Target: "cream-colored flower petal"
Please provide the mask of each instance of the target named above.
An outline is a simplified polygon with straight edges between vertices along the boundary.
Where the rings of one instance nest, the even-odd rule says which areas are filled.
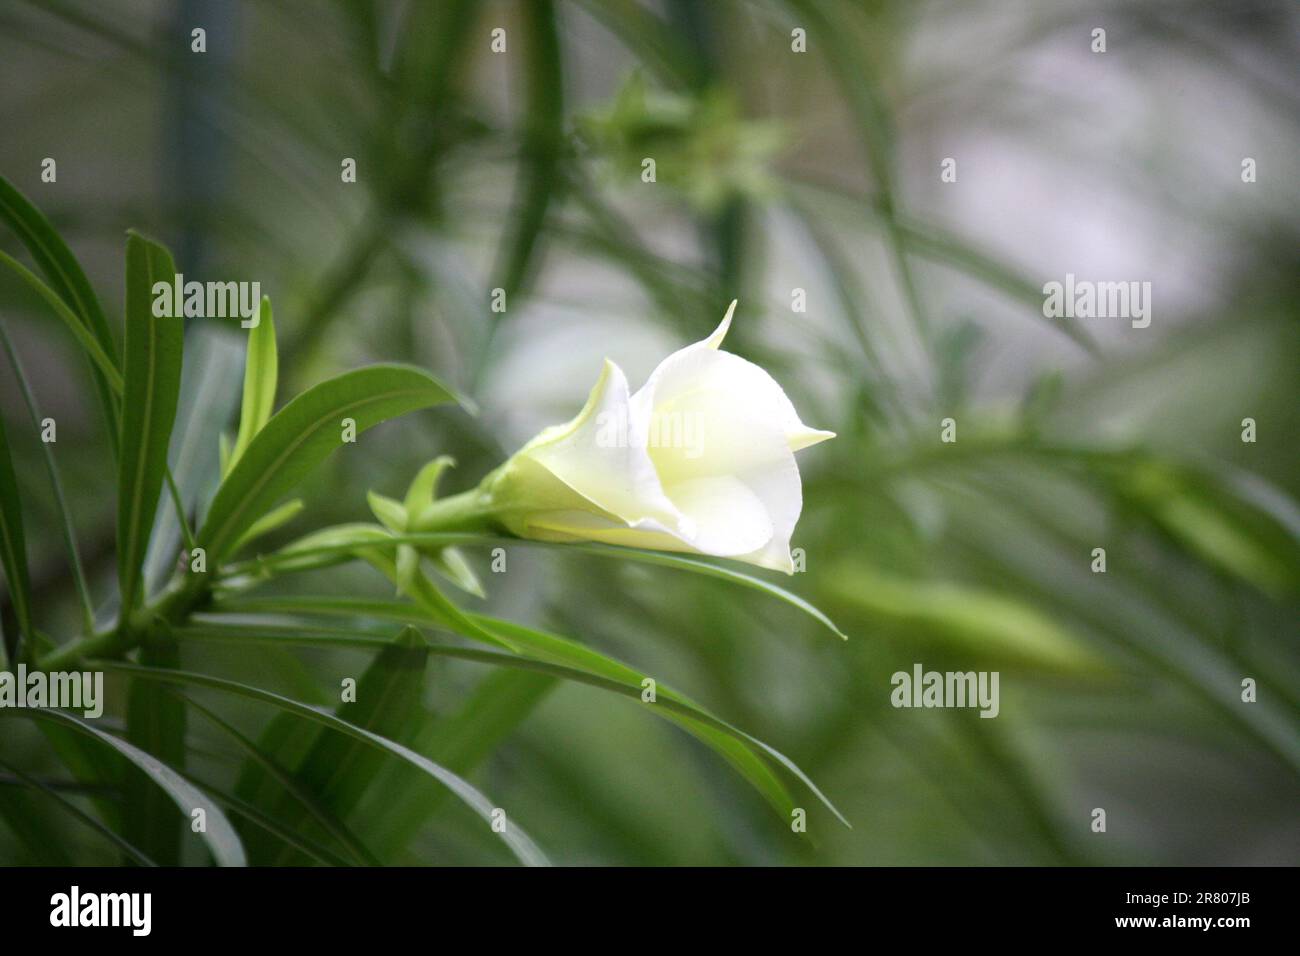
[[[733,298],[723,319],[718,327],[708,338],[697,344],[713,350],[719,349],[730,327],[735,309],[739,301]]]
[[[754,414],[769,416],[782,426],[791,450],[798,450],[834,437],[834,432],[810,428],[801,421],[793,405],[779,384],[761,367],[731,353],[719,351],[718,347],[730,326],[732,311],[729,310],[721,325],[709,338],[675,352],[660,363],[642,388],[631,397],[633,405],[643,417],[649,407],[666,414],[673,411],[686,395],[701,389],[714,393],[731,394],[732,401],[742,403],[753,410]]]
[[[773,537],[773,527],[764,502],[743,479],[732,475],[717,475],[690,479],[673,485],[667,491],[673,503],[686,517],[679,529],[678,536],[693,549],[705,554],[724,556],[742,555],[764,547]]]
[[[751,489],[763,502],[773,529],[772,537],[764,546],[740,557],[744,561],[790,574],[794,571],[790,550],[790,541],[802,511],[802,493],[800,476],[792,452],[787,452],[788,460],[784,467],[767,469],[763,473],[748,476],[747,480]]]
[[[667,357],[635,395],[631,395],[623,372],[609,361],[581,413],[569,423],[544,430],[496,472],[487,485],[499,518],[514,534],[557,541],[589,540],[619,545],[724,556],[791,573],[790,541],[802,508],[801,482],[793,451],[834,436],[803,424],[781,386],[760,367],[720,349],[734,315],[735,301],[712,335]]]
[[[649,518],[669,528],[676,528],[682,516],[665,495],[645,445],[644,424],[633,415],[626,376],[616,364],[608,360],[581,413],[569,424],[545,430],[521,450],[519,456],[538,464],[598,508],[630,524]]]
[[[525,524],[525,536],[542,540],[563,541],[589,541],[655,550],[696,551],[689,544],[652,519],[645,519],[629,524],[611,515],[606,516],[582,510],[560,510],[528,515]]]

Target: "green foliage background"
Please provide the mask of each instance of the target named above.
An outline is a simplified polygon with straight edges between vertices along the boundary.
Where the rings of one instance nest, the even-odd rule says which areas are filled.
[[[732,298],[741,302],[728,348],[772,370],[809,423],[840,436],[801,455],[805,513],[795,538],[808,569],[788,581],[753,573],[814,603],[851,637],[843,643],[811,615],[752,585],[583,549],[509,546],[506,575],[488,571],[488,540],[461,549],[488,591],[483,601],[430,577],[470,615],[395,607],[392,582],[365,562],[336,563],[267,580],[242,606],[201,609],[109,668],[110,710],[101,721],[0,719],[0,863],[182,862],[486,864],[544,854],[557,863],[716,864],[1296,863],[1300,846],[1300,660],[1296,640],[1300,474],[1295,469],[1298,267],[1296,13],[1286,2],[961,3],[833,0],[136,3],[114,13],[86,0],[47,0],[0,7],[0,173],[41,210],[83,266],[106,314],[101,326],[49,277],[72,322],[11,268],[0,274],[0,318],[39,415],[57,418],[58,443],[43,446],[10,361],[0,382],[13,482],[0,473],[7,527],[21,511],[32,606],[6,578],[3,621],[11,652],[24,615],[56,645],[113,626],[123,549],[112,415],[134,422],[122,435],[157,435],[89,364],[70,326],[132,362],[123,316],[127,228],[159,239],[188,278],[259,281],[276,306],[280,406],[306,389],[373,362],[410,362],[479,406],[418,411],[376,428],[314,469],[295,490],[305,506],[243,553],[241,570],[317,528],[371,520],[367,491],[399,499],[423,464],[449,453],[448,491],[467,489],[540,426],[571,417],[608,353],[636,380],[672,349],[709,333]],[[189,518],[206,514],[223,471],[217,448],[238,429],[246,333],[204,320],[188,322],[168,462]],[[1041,285],[1070,271],[1085,279],[1152,279],[1154,322],[1043,319]],[[890,674],[925,668],[1001,672],[1001,716],[891,708]],[[655,719],[634,696],[647,673],[794,760],[854,826],[847,830],[797,775],[726,728]],[[200,841],[183,828],[175,791],[130,768],[119,741],[157,756],[222,805],[231,822]],[[183,539],[166,485],[140,492],[156,518],[142,572],[147,596],[164,587]],[[464,776],[532,840],[508,845],[418,761]],[[37,274],[44,267],[7,216],[0,249]],[[339,680],[361,679],[360,712],[337,707]],[[808,812],[808,835],[792,834],[779,792]],[[780,783],[735,771],[736,746]],[[940,183],[940,160],[958,157],[958,182]],[[481,644],[504,636],[530,643],[526,652]],[[190,53],[192,27],[207,29],[207,53]],[[58,160],[58,183],[40,181],[42,158]],[[1095,26],[1107,29],[1107,53],[1088,51]],[[356,159],[357,183],[340,182],[342,158]],[[1244,156],[1258,160],[1258,182],[1241,181]],[[1107,833],[1089,831],[1095,807],[1107,809]],[[957,420],[958,442],[938,441],[946,417]],[[1094,547],[1107,549],[1106,574],[1090,571]],[[794,28],[806,29],[808,53],[790,51]],[[1258,702],[1241,702],[1244,677],[1258,682]],[[493,28],[506,29],[506,53],[490,52]],[[562,648],[516,626],[565,635]]]

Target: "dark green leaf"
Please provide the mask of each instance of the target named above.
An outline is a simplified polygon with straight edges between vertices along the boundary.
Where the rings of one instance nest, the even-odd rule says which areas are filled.
[[[224,866],[243,866],[246,862],[244,850],[234,829],[219,807],[201,790],[190,783],[178,772],[124,740],[99,729],[88,721],[65,712],[49,709],[27,709],[23,710],[0,710],[0,717],[17,715],[62,723],[98,740],[115,750],[142,771],[159,787],[164,790],[188,820],[194,809],[204,809],[206,818],[206,831],[200,835],[210,849],[217,864]],[[133,673],[155,674],[152,669],[132,667]]]
[[[7,266],[46,302],[72,333],[93,363],[97,372],[103,379],[113,394],[121,393],[123,381],[114,361],[59,295],[37,276],[7,254],[0,252],[0,264]]]
[[[118,499],[118,570],[121,595],[121,619],[126,623],[142,595],[143,561],[167,468],[167,454],[179,396],[184,334],[183,321],[179,317],[154,315],[153,283],[174,281],[175,267],[166,249],[138,235],[130,234],[127,245],[126,345]]]
[[[20,496],[2,416],[0,416],[0,556],[10,597],[21,634],[30,641],[34,636],[31,612],[31,593]],[[9,655],[16,657],[17,637],[7,639]]]
[[[187,723],[184,701],[156,684],[133,682],[128,691],[126,736],[132,745],[179,772],[184,772],[186,757],[185,736]],[[162,865],[173,866],[180,864],[182,826],[188,819],[177,812],[167,794],[144,773],[134,772],[125,776],[126,803],[124,818],[125,837]],[[176,667],[180,660],[174,644],[149,643],[141,650],[140,664],[151,667]]]
[[[402,745],[351,724],[331,714],[271,692],[232,681],[197,673],[145,668],[125,663],[102,661],[97,663],[101,668],[126,674],[136,679],[156,681],[186,686],[210,688],[264,703],[368,743],[418,767],[427,775],[448,788],[485,821],[492,822],[495,806],[480,792],[462,778]],[[547,860],[540,850],[519,826],[511,822],[500,836],[520,861],[528,865],[547,865]]]
[[[111,449],[116,453],[118,446],[118,418],[115,391],[120,391],[121,383],[117,374],[118,354],[107,320],[88,280],[73,254],[42,213],[5,179],[0,175],[0,218],[13,229],[60,298],[80,320],[80,325],[87,331],[108,363],[106,368],[97,362],[92,367],[96,390],[109,432]],[[117,381],[116,390],[112,384],[114,377]]]
[[[99,820],[87,813],[57,790],[26,774],[20,769],[0,758],[0,765],[30,787],[41,791],[49,799],[90,828],[94,830],[116,846],[135,862],[144,866],[153,866],[157,865],[149,857]],[[24,821],[23,829],[27,828]]]
[[[379,861],[373,857],[362,843],[319,801],[252,741],[214,712],[191,700],[188,704],[226,733],[245,752],[256,767],[272,779],[318,822],[325,831],[347,849],[356,862],[366,865],[378,865]],[[308,856],[317,856],[311,849],[291,842],[285,843],[280,833],[286,829],[282,820],[276,818],[276,829],[269,831],[288,847],[298,849]]]
[[[341,703],[336,712],[339,718],[395,742],[411,745],[426,715],[421,703],[428,652],[425,639],[411,628],[405,628],[389,646],[383,648],[357,683],[355,701]],[[319,736],[297,769],[295,779],[333,815],[343,820],[354,810],[385,764],[385,755],[355,738],[337,734],[326,733]]]

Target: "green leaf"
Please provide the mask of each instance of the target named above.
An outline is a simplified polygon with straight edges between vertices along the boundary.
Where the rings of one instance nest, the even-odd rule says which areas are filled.
[[[173,282],[176,270],[168,251],[137,234],[130,234],[127,243],[126,347],[118,494],[118,570],[121,595],[121,620],[127,622],[142,594],[142,567],[167,467],[168,448],[178,402],[181,377],[184,331],[182,318],[154,315],[152,289],[156,281]]]
[[[281,527],[289,522],[301,512],[305,506],[302,499],[293,499],[275,508],[257,520],[239,539],[231,549],[231,553],[237,553],[259,538]]]
[[[357,434],[396,415],[454,400],[454,395],[423,370],[402,365],[378,365],[349,372],[308,389],[275,414],[252,440],[221,485],[198,536],[199,546],[208,549],[209,568],[213,568],[245,531],[314,468],[342,444],[344,419],[354,420]]]
[[[86,581],[76,541],[76,537],[63,487],[49,442],[41,441],[40,446],[59,518],[63,541],[74,583],[81,606],[83,632],[89,635],[94,629],[94,607]],[[0,343],[5,351],[27,408],[32,427],[39,434],[41,430],[41,419],[34,396],[21,362],[4,326],[0,322]],[[0,455],[8,455],[4,436],[0,433]],[[4,479],[0,478],[0,489]]]
[[[455,459],[447,455],[440,455],[422,467],[411,483],[402,504],[409,519],[417,520],[424,511],[432,507],[440,478],[446,470],[455,466]],[[383,517],[376,513],[376,517],[383,521]],[[400,530],[406,529],[404,524]]]
[[[332,566],[354,559],[361,549],[369,545],[385,543],[391,540],[391,535],[383,528],[372,523],[357,522],[333,526],[308,534],[271,554],[230,565],[225,583],[238,584],[238,575],[245,574],[260,575],[267,572],[298,572]]]
[[[394,534],[386,538],[382,529],[370,525],[371,533],[365,537],[378,543],[441,545],[469,545],[540,548],[572,553],[576,552],[617,560],[624,560],[687,571],[745,586],[787,603],[811,617],[842,640],[848,640],[847,635],[823,612],[806,600],[776,584],[735,568],[680,554],[597,544],[551,542],[469,533]],[[317,539],[310,541],[305,538],[275,554],[264,556],[262,561],[269,566],[282,567],[282,560],[288,561],[293,569],[301,568],[313,555],[323,559],[330,555],[346,554],[356,548],[343,540]],[[360,534],[361,525],[344,526],[354,529],[353,538]]]
[[[251,823],[262,831],[272,836],[285,845],[299,850],[317,862],[329,866],[344,867],[348,866],[348,861],[320,844],[309,840],[281,825],[254,805],[233,795],[217,792],[212,796],[228,810]]]
[[[337,717],[389,740],[410,745],[427,716],[421,704],[428,653],[427,643],[417,631],[408,627],[403,629],[389,645],[383,648],[357,683],[355,701],[341,703],[336,712]],[[297,769],[296,776],[301,785],[335,816],[344,819],[355,809],[386,763],[384,755],[355,738],[327,733],[320,736]]]
[[[495,805],[479,791],[460,777],[406,747],[313,707],[258,688],[199,673],[146,668],[114,661],[96,661],[97,666],[105,670],[119,672],[136,679],[157,681],[185,686],[210,688],[264,703],[360,740],[410,763],[449,789],[486,822],[492,823]],[[518,825],[512,822],[499,835],[519,860],[527,865],[547,865],[546,857]]]
[[[1015,598],[967,586],[945,582],[913,580],[876,571],[860,564],[832,569],[826,577],[827,592],[848,607],[873,620],[905,626],[910,635],[935,637],[951,644],[964,653],[985,656],[1013,657],[1029,665],[1071,671],[1099,671],[1104,665],[1087,644],[1038,610]]]
[[[440,575],[463,590],[479,598],[485,598],[485,592],[477,574],[457,548],[446,547],[429,555],[430,562]]]
[[[92,361],[97,371],[113,394],[122,393],[123,381],[114,361],[76,315],[58,294],[33,273],[16,260],[0,250],[0,263],[6,266],[16,274],[46,302],[69,329]],[[116,412],[112,421],[116,422]]]
[[[57,790],[28,775],[18,768],[0,758],[0,766],[31,788],[39,790],[51,801],[116,846],[135,862],[143,866],[156,866],[157,864],[137,848],[99,820],[87,813]],[[29,827],[25,819],[20,826],[24,831]],[[65,865],[71,865],[70,858]]]
[[[2,415],[0,417],[0,561],[21,635],[29,640],[34,638],[32,618],[31,589],[27,560],[20,495]],[[8,639],[8,652],[11,657],[17,657],[17,638]]]
[[[658,710],[723,756],[776,810],[785,822],[790,820],[794,805],[787,790],[755,752],[755,748],[777,762],[798,779],[846,827],[852,827],[835,806],[796,764],[776,749],[725,722],[661,683],[656,682],[656,696],[669,705]],[[587,672],[590,677],[622,686],[624,692],[640,697],[645,675],[576,641],[514,623],[480,615],[471,615],[475,623],[546,660]]]
[[[106,353],[114,355],[115,349],[108,323],[89,282],[71,251],[41,212],[4,178],[0,175],[0,216],[14,231],[58,292],[80,316]]]
[[[15,232],[62,301],[79,319],[78,325],[88,332],[108,366],[96,361],[92,368],[96,392],[108,426],[110,447],[116,455],[118,447],[118,415],[112,380],[117,379],[116,392],[121,390],[116,346],[104,313],[90,283],[73,254],[42,213],[5,179],[0,175],[0,218]]]
[[[433,507],[438,483],[443,473],[449,468],[455,466],[455,459],[443,454],[425,465],[412,482],[401,506],[404,523],[399,526],[392,524],[397,514],[385,498],[382,502],[371,501],[371,508],[378,519],[394,532],[403,533],[410,527],[416,526],[420,516],[424,511]],[[463,590],[480,598],[485,598],[485,592],[477,575],[457,548],[449,547],[430,551],[427,555],[431,563],[440,575]]]
[[[377,520],[392,532],[401,534],[405,531],[407,522],[407,512],[401,503],[393,499],[370,490],[367,494],[367,502]]]
[[[270,298],[264,296],[261,303],[259,323],[249,331],[239,428],[234,446],[227,463],[228,467],[233,467],[255,436],[265,425],[272,415],[278,372],[278,359]]]
[[[440,608],[425,605],[425,594],[436,589],[427,584],[413,593],[417,604],[381,600],[315,597],[224,599],[217,609],[235,613],[321,614],[366,617],[443,627],[473,638],[486,631],[490,642],[509,648],[517,656],[433,645],[431,653],[535,670],[588,683],[640,699],[645,673],[570,639],[476,613],[467,617],[479,633],[470,633],[443,618]],[[780,751],[732,726],[657,680],[656,692],[660,706],[651,707],[653,713],[678,724],[724,757],[787,821],[794,806],[788,792],[758,752],[776,761],[804,784],[847,827],[849,823],[804,772]],[[304,636],[302,625],[282,629],[260,623],[254,627],[188,627],[178,632],[182,638],[201,637],[310,643],[313,636],[356,641],[355,646],[372,646],[383,639],[377,635],[359,635],[355,632],[314,629]],[[391,576],[391,561],[384,570]]]
[[[185,737],[187,722],[184,701],[164,687],[143,682],[132,682],[128,694],[126,733],[129,743],[179,772],[184,772],[186,757]],[[180,865],[183,817],[177,814],[167,795],[142,773],[129,773],[125,779],[126,800],[124,822],[126,837],[160,864],[170,866]],[[180,660],[174,642],[166,644],[150,642],[141,650],[140,664],[150,667],[176,667]],[[182,808],[184,820],[188,822],[188,812]]]
[[[454,713],[427,721],[411,747],[462,776],[470,773],[492,754],[558,683],[558,678],[547,674],[519,669],[502,668],[491,671]],[[402,851],[444,802],[439,794],[431,798],[413,785],[419,774],[406,764],[387,767],[357,811],[357,817],[370,821],[369,839],[383,858],[391,858]]]
[[[380,865],[378,861],[354,835],[319,801],[252,741],[214,712],[190,699],[188,704],[228,735],[249,757],[252,765],[273,780],[317,821],[326,832],[346,848],[356,862],[362,865]],[[280,834],[286,829],[282,820],[276,819],[276,829],[268,832],[285,842]],[[298,849],[309,856],[315,856],[312,850],[292,843],[285,843],[290,847]]]
[[[57,827],[53,826],[32,794],[0,785],[0,820],[4,820],[30,856],[30,860],[42,865],[59,866],[72,866],[74,861],[64,844],[64,837]]]
[[[204,512],[224,473],[220,468],[218,441],[223,429],[237,409],[244,365],[244,351],[218,323],[201,323],[187,328],[180,397],[168,462],[183,505],[179,513],[198,516]],[[145,594],[155,594],[176,570],[178,550],[186,542],[177,510],[169,500],[160,503],[146,555],[144,570]]]
[[[204,809],[207,820],[206,831],[200,835],[209,848],[217,864],[223,866],[242,866],[246,864],[244,850],[232,825],[217,805],[200,789],[189,782],[175,770],[124,740],[99,729],[88,721],[65,712],[48,709],[25,709],[21,710],[0,710],[0,717],[18,715],[61,723],[98,740],[115,750],[138,768],[169,796],[187,820],[195,809]],[[150,674],[164,672],[132,666],[132,672]]]

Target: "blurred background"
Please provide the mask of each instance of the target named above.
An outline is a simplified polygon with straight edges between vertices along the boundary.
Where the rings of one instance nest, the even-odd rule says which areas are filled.
[[[805,514],[794,538],[807,568],[784,584],[826,610],[852,638],[843,645],[794,610],[720,581],[553,551],[512,550],[508,575],[483,574],[492,613],[562,632],[655,674],[798,761],[854,824],[848,831],[807,798],[810,840],[796,837],[719,757],[636,705],[587,688],[435,661],[423,702],[444,729],[479,715],[458,767],[504,805],[557,862],[609,864],[1294,864],[1300,861],[1300,508],[1296,455],[1300,277],[1300,12],[1288,0],[953,0],[451,0],[396,2],[45,0],[0,6],[0,171],[47,213],[85,267],[111,316],[121,317],[124,230],[132,226],[169,244],[186,279],[256,281],[275,303],[283,399],[337,371],[380,360],[415,362],[476,399],[481,412],[420,412],[367,434],[363,454],[336,454],[303,490],[308,508],[276,542],[333,522],[368,520],[366,489],[400,496],[419,467],[440,452],[457,457],[447,490],[467,488],[540,427],[572,417],[609,356],[637,386],[664,355],[711,332],[733,297],[740,302],[727,348],[770,369],[807,421],[840,437],[801,454]],[[93,591],[114,592],[114,508],[105,435],[73,343],[12,276],[0,281],[0,311],[44,413],[58,419],[57,457]],[[392,773],[352,820],[391,862],[507,863],[506,851],[465,811]],[[217,437],[238,410],[243,335],[200,320],[190,328],[172,468],[199,499],[217,483]],[[7,362],[0,395],[24,494],[37,614],[53,634],[79,621],[39,444]],[[206,648],[184,650],[186,668],[246,678],[315,704],[363,654]],[[925,669],[1000,671],[1001,714],[891,708],[891,673]],[[1081,280],[1150,282],[1152,321],[1045,318],[1043,286],[1070,273]],[[4,773],[0,809],[21,798],[54,836],[42,845],[0,822],[0,862],[38,862],[59,843],[78,862],[113,862],[114,851]],[[230,780],[241,758],[205,720],[190,720],[190,769],[200,780]],[[3,757],[55,780],[62,767],[27,722],[4,721]],[[392,594],[380,575],[351,565],[282,585],[315,593]],[[254,737],[270,714],[226,703],[224,715]],[[178,544],[175,525],[149,567],[160,581]],[[408,807],[402,828],[378,825],[393,805]],[[1106,809],[1107,832],[1092,833],[1093,808]],[[57,182],[41,181],[44,158],[57,160]]]

